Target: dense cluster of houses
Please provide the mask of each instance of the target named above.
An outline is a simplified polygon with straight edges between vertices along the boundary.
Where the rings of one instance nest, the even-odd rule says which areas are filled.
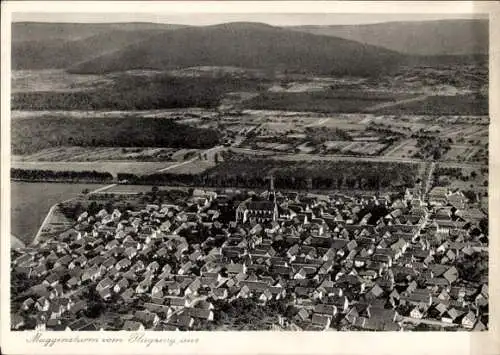
[[[422,325],[447,329],[484,330],[487,326],[488,286],[486,274],[477,283],[461,279],[458,263],[465,258],[488,254],[487,236],[477,232],[479,220],[485,216],[471,206],[462,194],[436,190],[427,196],[420,196],[419,189],[409,190],[398,199],[382,196],[319,195],[304,193],[279,193],[271,189],[263,194],[228,190],[216,192],[196,189],[184,204],[146,205],[136,210],[103,209],[95,215],[84,212],[72,228],[36,245],[13,251],[12,278],[22,280],[28,287],[12,296],[14,307],[11,314],[11,329],[76,330],[180,330],[203,329],[220,321],[218,304],[244,298],[263,304],[279,301],[285,304],[288,312],[277,314],[275,328],[313,330],[406,330]],[[221,216],[229,211],[234,217],[225,221]]]

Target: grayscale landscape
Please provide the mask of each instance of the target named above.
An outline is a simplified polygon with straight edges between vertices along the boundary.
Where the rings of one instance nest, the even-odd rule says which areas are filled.
[[[262,22],[223,22],[210,25],[134,22],[118,23],[12,22],[11,148],[11,330],[194,330],[480,331],[488,329],[488,141],[489,133],[488,82],[488,20],[480,18],[402,21],[321,25],[274,24],[263,16]]]

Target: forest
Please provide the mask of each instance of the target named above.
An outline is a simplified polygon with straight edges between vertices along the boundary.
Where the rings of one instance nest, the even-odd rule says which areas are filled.
[[[12,121],[12,154],[29,154],[47,148],[66,146],[103,147],[159,147],[204,149],[212,147],[220,143],[223,135],[215,129],[199,128],[177,123],[173,120],[138,116],[125,116],[87,119],[83,118],[55,117],[16,119]]]
[[[65,92],[33,92],[13,93],[11,103],[13,110],[143,110],[196,107],[213,108],[218,106],[223,95],[228,92],[250,90],[259,90],[266,82],[256,79],[245,79],[226,77],[219,78],[201,77],[187,78],[167,76],[165,73],[153,76],[127,75],[114,76],[112,84],[99,86],[93,89]]]
[[[266,159],[231,157],[220,164],[200,174],[183,174],[161,173],[139,176],[132,174],[118,174],[118,180],[124,182],[132,184],[162,184],[199,186],[266,188],[270,174],[274,175],[276,189],[324,189],[345,190],[349,189],[364,190],[376,190],[409,187],[414,185],[418,176],[418,164],[384,162],[312,161],[282,161],[271,159]]]

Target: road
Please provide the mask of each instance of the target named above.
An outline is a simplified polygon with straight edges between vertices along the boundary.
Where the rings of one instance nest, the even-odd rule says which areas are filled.
[[[73,200],[73,198],[72,198],[55,204],[51,207],[40,227],[38,230],[36,235],[32,243],[34,245],[38,244],[39,240],[40,237],[47,224],[51,223],[50,222],[51,217],[54,211],[57,207],[59,205],[67,202]]]
[[[305,126],[306,127],[322,126],[324,124],[330,120],[330,118],[326,117],[328,118],[323,118],[316,122],[314,122]]]
[[[11,235],[11,248],[23,248],[25,247],[25,243],[20,240],[19,238],[12,234]]]
[[[426,180],[425,189],[425,194],[427,194],[430,190],[432,186],[433,179],[433,175],[435,168],[436,163],[434,162],[432,162],[430,166],[428,175]]]
[[[169,166],[168,167],[157,170],[156,172],[163,172],[179,167],[184,165],[189,164],[199,159],[200,158],[196,157],[189,160],[179,163]]]
[[[96,193],[100,193],[113,187],[117,186],[117,184],[115,183],[113,184],[111,184],[97,189],[90,192],[91,194]]]
[[[194,162],[199,160],[199,154],[193,158],[176,164],[171,165],[167,167],[156,170],[156,172],[165,172]],[[228,149],[220,144],[219,146],[214,147],[201,152],[200,153],[201,156],[207,155],[207,160],[214,160],[215,154],[223,150]],[[102,193],[118,185],[117,183],[113,183],[99,188],[90,192],[90,194]]]
[[[42,234],[42,232],[45,228],[45,227],[49,222],[51,218],[53,212],[59,203],[56,203],[50,208],[37,233],[32,243],[34,245],[38,244],[40,235]]]
[[[379,110],[408,103],[416,102],[425,100],[430,96],[426,95],[422,95],[412,98],[404,99],[392,102],[388,102],[375,105],[368,108],[364,109],[364,111],[370,112]]]

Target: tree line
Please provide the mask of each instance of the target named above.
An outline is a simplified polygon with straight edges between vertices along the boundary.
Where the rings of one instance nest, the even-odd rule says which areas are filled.
[[[26,181],[50,181],[73,182],[109,182],[113,181],[113,177],[109,172],[87,171],[64,171],[44,170],[11,168],[11,178],[14,179]]]

